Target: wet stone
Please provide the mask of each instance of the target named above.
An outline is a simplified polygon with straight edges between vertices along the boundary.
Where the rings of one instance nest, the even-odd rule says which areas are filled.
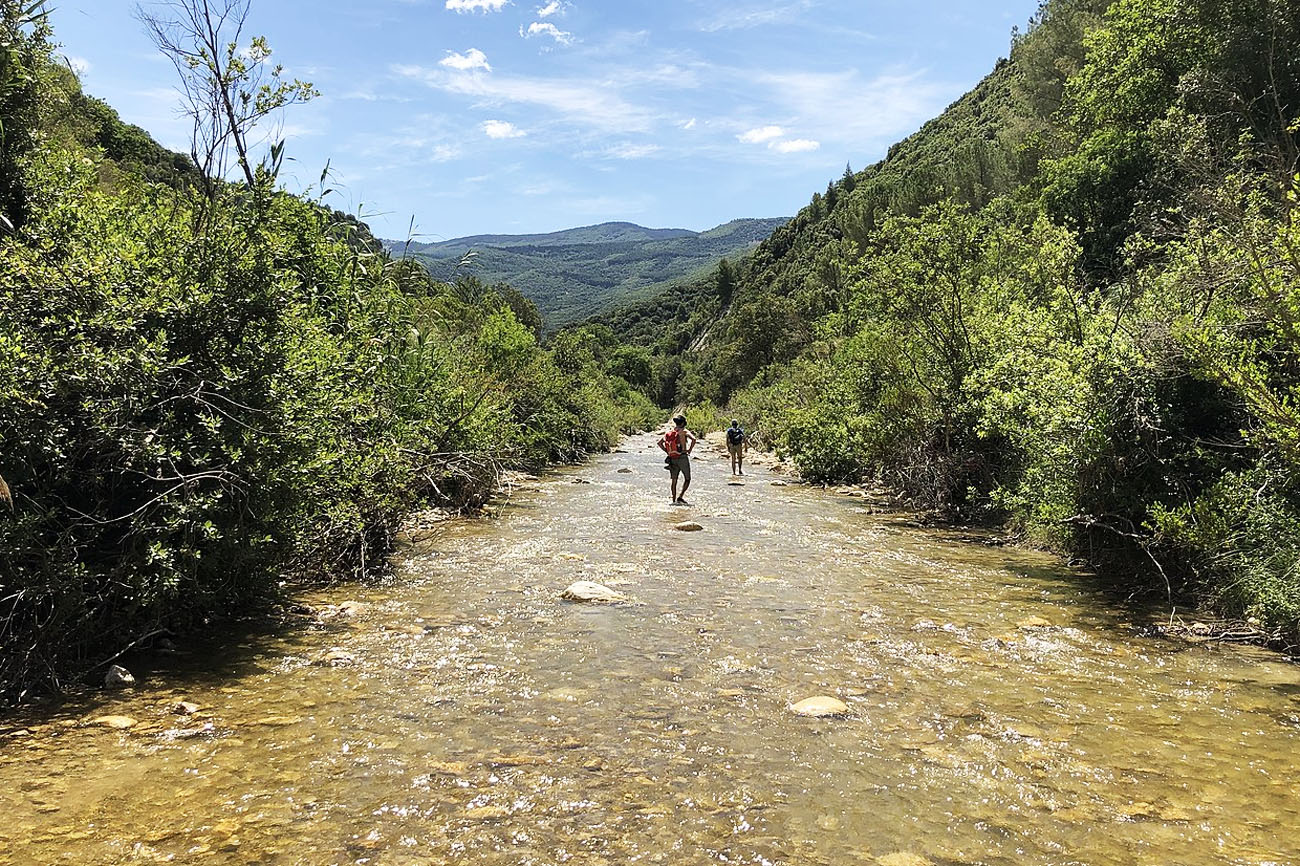
[[[89,724],[93,726],[104,727],[119,730],[125,730],[135,727],[139,722],[135,719],[127,716],[117,715],[111,715],[109,716],[99,717],[91,720]]]
[[[1018,622],[1017,627],[1022,629],[1045,628],[1049,628],[1053,626],[1052,622],[1040,616],[1031,616]]]
[[[481,821],[488,820],[496,820],[510,816],[510,810],[503,806],[484,805],[484,806],[472,807],[466,810],[465,815],[468,819]]]
[[[791,705],[792,711],[798,715],[819,718],[842,716],[848,714],[848,705],[836,698],[822,695],[808,698]]]
[[[609,587],[590,581],[577,581],[565,589],[561,594],[561,598],[569,601],[589,603],[615,603],[625,601],[625,597]]]
[[[201,709],[200,705],[196,703],[187,701],[179,701],[171,707],[171,712],[178,715],[194,715]]]
[[[327,666],[342,666],[356,663],[356,657],[352,654],[339,648],[332,648],[317,661],[317,664]]]
[[[111,665],[108,669],[104,679],[104,687],[112,689],[119,689],[133,687],[136,683],[134,676],[126,669],[117,665]]]
[[[876,863],[880,866],[934,866],[933,862],[927,858],[917,854],[908,852],[894,852],[877,858]]]
[[[697,522],[687,521],[676,524],[673,528],[677,531],[682,532],[699,532],[705,528]]]

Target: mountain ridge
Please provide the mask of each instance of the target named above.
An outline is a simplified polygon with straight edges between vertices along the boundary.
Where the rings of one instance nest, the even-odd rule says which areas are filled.
[[[434,279],[450,282],[467,273],[489,284],[508,283],[535,302],[551,330],[578,321],[629,301],[646,298],[667,287],[691,280],[715,268],[720,259],[742,257],[789,220],[785,218],[737,218],[702,232],[672,228],[649,228],[628,222],[608,222],[543,234],[507,235],[483,234],[430,243],[382,241],[393,254],[408,255],[422,263]],[[466,264],[465,258],[472,250],[476,255]]]

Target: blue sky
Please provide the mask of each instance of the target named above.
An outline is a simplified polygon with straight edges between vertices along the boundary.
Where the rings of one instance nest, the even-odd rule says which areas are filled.
[[[334,174],[332,206],[362,214],[381,237],[404,238],[413,219],[417,239],[444,239],[472,234],[542,232],[612,220],[702,230],[735,218],[791,215],[849,163],[863,168],[975,84],[1008,49],[1011,28],[1024,25],[1038,4],[1032,0],[501,0],[253,0],[249,31],[266,36],[288,74],[313,82],[323,95],[309,105],[292,107],[280,121],[287,142],[289,187],[313,185],[328,160]],[[84,86],[170,147],[187,151],[188,125],[177,116],[174,70],[155,51],[132,13],[136,0],[57,0],[53,21],[61,50],[82,74]]]

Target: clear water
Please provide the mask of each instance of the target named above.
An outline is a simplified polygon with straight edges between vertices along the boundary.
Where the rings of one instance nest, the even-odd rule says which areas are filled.
[[[345,587],[303,598],[314,607],[359,600],[353,615],[213,649],[194,647],[178,669],[143,674],[140,688],[65,708],[58,717],[12,721],[0,747],[0,863],[474,864],[1300,864],[1300,669],[1264,652],[1176,644],[1136,636],[1123,614],[1044,556],[962,542],[870,511],[861,500],[796,486],[776,487],[764,469],[729,487],[725,457],[697,459],[691,509],[668,507],[667,478],[650,438],[638,438],[616,453],[518,490],[496,520],[452,521],[402,556],[400,577],[382,586]],[[564,586],[582,578],[613,586],[632,600],[623,606],[589,606],[558,601]],[[851,707],[846,718],[810,720],[791,713],[790,704],[819,693],[839,697]],[[125,731],[90,722],[112,714],[138,721]],[[202,706],[192,717],[172,712],[182,698]],[[702,523],[702,533],[674,532],[684,518]]]

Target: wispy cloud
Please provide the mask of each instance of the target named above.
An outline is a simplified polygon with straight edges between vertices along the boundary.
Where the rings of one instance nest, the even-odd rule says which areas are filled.
[[[510,0],[446,0],[445,8],[460,13],[485,12],[493,12],[500,11]]]
[[[481,105],[525,104],[543,108],[556,113],[569,122],[603,133],[638,133],[650,131],[659,117],[655,112],[627,101],[604,82],[590,79],[558,79],[453,71],[410,65],[393,66],[393,72],[401,77],[420,82],[434,89],[471,98]]]
[[[820,142],[814,140],[804,139],[794,139],[792,140],[774,141],[769,144],[769,148],[779,153],[785,154],[816,151],[820,148]]]
[[[925,80],[925,70],[893,71],[867,79],[854,68],[835,73],[805,72],[745,72],[771,90],[773,102],[793,118],[797,118],[800,131],[814,132],[821,140],[852,144],[859,148],[869,144],[882,143],[913,130],[944,107],[961,90],[949,84]]]
[[[779,138],[785,134],[785,130],[781,126],[770,125],[762,127],[751,129],[738,135],[737,139],[744,143],[759,143],[768,142]]]
[[[537,9],[535,14],[540,18],[544,18],[561,13],[566,8],[566,4],[558,0],[552,0],[544,6]]]
[[[479,69],[489,72],[492,68],[487,61],[486,54],[477,48],[472,48],[463,54],[448,51],[446,56],[440,61],[438,65],[461,71],[467,71]]]
[[[79,76],[83,76],[92,69],[92,64],[84,58],[73,55],[64,55],[63,58],[71,69]]]
[[[663,148],[654,144],[643,144],[623,143],[610,148],[605,151],[605,155],[609,157],[628,160],[645,158],[660,152]]]
[[[570,45],[573,41],[572,33],[558,29],[553,23],[536,21],[530,24],[526,31],[520,31],[525,38],[542,35],[550,36],[560,45]]]
[[[795,19],[802,13],[816,5],[816,0],[796,0],[798,1],[775,4],[770,3],[744,8],[721,9],[711,18],[699,24],[699,29],[705,32],[746,29],[775,24]]]
[[[484,122],[481,126],[484,132],[489,138],[496,139],[508,139],[524,137],[526,132],[518,128],[513,124],[509,122],[500,120],[489,120]]]
[[[697,124],[697,119],[693,117],[688,120],[680,124],[680,128],[684,130],[692,130],[696,128]]]

